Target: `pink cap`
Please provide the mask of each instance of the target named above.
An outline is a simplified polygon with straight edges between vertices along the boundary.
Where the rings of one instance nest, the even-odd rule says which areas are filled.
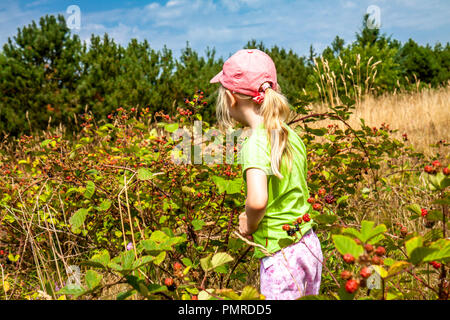
[[[254,97],[253,99],[258,103],[262,103],[264,96],[264,92],[261,87],[265,82],[269,82],[275,91],[277,87],[277,76],[275,64],[269,55],[258,49],[241,49],[224,62],[223,69],[219,73],[210,80],[210,83],[215,83],[219,82],[226,88],[233,91]]]

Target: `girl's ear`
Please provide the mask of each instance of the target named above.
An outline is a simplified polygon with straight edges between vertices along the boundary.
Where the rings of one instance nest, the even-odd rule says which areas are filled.
[[[236,103],[236,99],[232,93],[227,89],[226,91],[225,91],[230,102],[230,106],[233,107]]]

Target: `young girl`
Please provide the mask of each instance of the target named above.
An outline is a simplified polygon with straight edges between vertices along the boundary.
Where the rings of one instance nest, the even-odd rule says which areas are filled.
[[[312,228],[314,222],[307,213],[311,206],[307,201],[309,194],[306,181],[307,164],[305,147],[300,137],[284,122],[290,111],[287,99],[281,92],[277,79],[275,64],[267,54],[257,49],[244,49],[238,51],[224,63],[223,70],[211,79],[211,83],[220,82],[216,112],[220,128],[224,130],[233,127],[236,121],[251,128],[252,134],[242,145],[239,156],[247,189],[247,195],[244,212],[239,216],[239,230],[241,234],[248,237],[258,244],[262,245],[271,256],[266,255],[256,246],[254,257],[260,258],[260,292],[268,299],[279,299],[288,300],[319,293],[323,258],[320,243]],[[294,242],[285,248],[282,242],[289,239]]]

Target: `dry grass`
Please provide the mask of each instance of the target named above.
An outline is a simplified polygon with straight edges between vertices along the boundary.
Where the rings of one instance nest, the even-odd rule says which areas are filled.
[[[360,117],[365,120],[366,125],[380,127],[382,123],[388,124],[391,129],[398,129],[399,131],[393,134],[397,139],[402,139],[402,134],[406,133],[409,141],[418,150],[427,153],[431,152],[430,144],[434,144],[441,140],[450,141],[450,85],[444,88],[434,89],[425,89],[420,92],[410,93],[398,93],[394,95],[384,95],[378,98],[371,96],[367,96],[360,104],[356,106],[355,111],[349,119],[349,124],[354,128],[360,128]],[[325,126],[331,123],[337,124],[343,129],[345,129],[341,122],[332,120],[324,120],[315,122],[313,127]],[[319,104],[312,107],[314,111],[323,112],[327,111],[327,106],[323,104]]]
[[[431,155],[432,149],[429,144],[435,144],[441,140],[450,141],[450,85],[436,89],[425,88],[411,92],[398,92],[386,94],[376,97],[370,93],[371,89],[362,93],[360,80],[354,84],[354,93],[350,97],[355,99],[356,107],[348,123],[355,129],[360,129],[360,117],[365,120],[366,125],[379,128],[382,123],[387,124],[391,130],[400,130],[392,135],[398,139],[402,140],[402,134],[406,133],[409,141],[416,150]],[[316,72],[325,75],[324,80],[319,88],[322,95],[322,103],[311,106],[313,112],[327,112],[329,105],[340,104],[340,98],[335,89],[337,85],[334,73],[330,72],[327,61],[316,62]],[[340,126],[340,128],[345,129],[343,122],[332,120],[323,120],[313,123],[312,128],[322,127],[332,123]],[[372,78],[368,77],[366,81],[366,87],[370,87]],[[355,68],[359,70],[359,64]],[[347,73],[346,68],[343,73]]]

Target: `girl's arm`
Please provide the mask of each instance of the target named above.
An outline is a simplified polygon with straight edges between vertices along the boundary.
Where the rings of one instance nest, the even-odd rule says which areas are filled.
[[[250,235],[256,231],[259,223],[263,218],[265,213],[268,198],[267,187],[267,177],[265,172],[260,169],[254,168],[250,168],[246,170],[247,188],[247,196],[245,206],[245,213],[241,214],[240,219],[240,233],[244,235]]]

